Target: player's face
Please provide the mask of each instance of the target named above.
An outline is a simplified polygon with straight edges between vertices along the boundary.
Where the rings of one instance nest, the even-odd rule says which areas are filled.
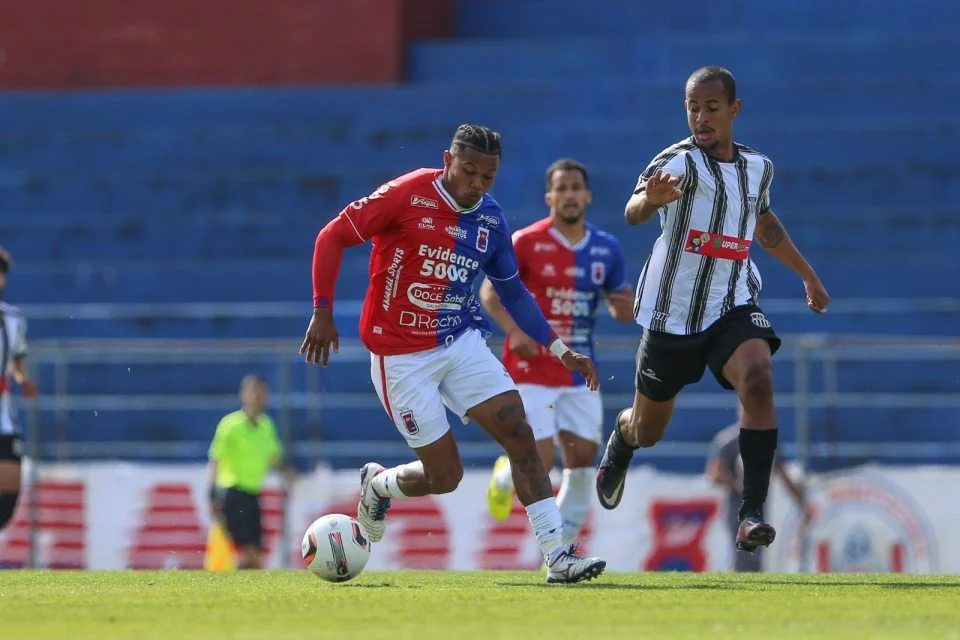
[[[451,195],[460,206],[467,208],[474,207],[492,187],[499,167],[500,157],[496,155],[482,153],[471,148],[465,148],[453,153],[449,151],[444,151],[444,182]]]
[[[687,87],[685,104],[689,127],[699,147],[709,151],[726,144],[731,140],[733,123],[740,110],[739,99],[729,103],[722,81],[714,80]]]
[[[269,398],[269,392],[266,386],[258,382],[254,381],[245,383],[241,389],[240,398],[243,405],[254,412],[258,412],[265,408]]]
[[[545,202],[550,208],[551,216],[571,224],[578,222],[584,218],[586,210],[592,199],[592,194],[586,184],[583,174],[578,169],[554,171],[549,191],[545,195]]]

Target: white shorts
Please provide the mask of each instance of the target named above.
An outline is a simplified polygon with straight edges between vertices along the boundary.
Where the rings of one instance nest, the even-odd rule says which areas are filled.
[[[602,400],[599,392],[592,391],[584,385],[561,387],[552,387],[530,384],[518,384],[518,389],[522,397],[528,422],[531,426],[536,440],[553,439],[559,431],[566,431],[592,442],[601,443],[603,414]]]
[[[449,345],[409,354],[379,356],[371,353],[371,376],[378,395],[385,409],[397,428],[412,448],[424,447],[440,439],[450,428],[444,406],[467,422],[466,414],[468,410],[497,395],[518,389],[501,363],[493,354],[479,331],[469,328]]]

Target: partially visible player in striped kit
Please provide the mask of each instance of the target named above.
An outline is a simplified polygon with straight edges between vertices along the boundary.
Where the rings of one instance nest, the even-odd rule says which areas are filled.
[[[23,396],[29,398],[37,395],[37,387],[27,374],[25,363],[27,354],[26,321],[17,307],[1,302],[8,272],[13,262],[9,253],[0,246],[0,532],[9,523],[13,516],[19,497],[21,478],[21,438],[10,392],[11,380],[19,385]]]
[[[624,212],[629,225],[643,224],[659,212],[662,230],[640,275],[634,309],[637,322],[645,329],[637,355],[636,392],[633,406],[620,412],[597,473],[596,488],[602,506],[613,510],[621,499],[629,463],[636,448],[653,446],[661,439],[674,411],[675,397],[684,386],[700,380],[707,366],[723,388],[736,390],[744,411],[738,441],[744,468],[737,547],[751,552],[775,539],[775,529],[764,521],[763,511],[777,444],[777,426],[773,395],[772,357],[781,343],[756,301],[762,282],[749,254],[753,239],[799,275],[805,287],[808,307],[817,314],[825,312],[830,298],[817,275],[790,240],[779,218],[771,211],[770,194],[774,166],[767,157],[732,140],[733,122],[741,110],[732,73],[719,67],[704,67],[692,73],[685,86],[685,107],[692,136],[662,151],[644,170]]]

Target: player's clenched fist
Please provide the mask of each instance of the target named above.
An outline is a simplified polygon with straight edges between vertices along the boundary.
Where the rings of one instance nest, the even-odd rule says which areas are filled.
[[[299,353],[304,356],[307,363],[320,364],[325,368],[328,363],[330,351],[332,347],[333,353],[338,353],[339,345],[339,335],[332,314],[332,310],[328,308],[315,308]]]
[[[562,356],[561,361],[568,369],[581,375],[585,380],[587,385],[591,390],[596,391],[599,385],[597,373],[594,364],[590,358],[570,350]]]

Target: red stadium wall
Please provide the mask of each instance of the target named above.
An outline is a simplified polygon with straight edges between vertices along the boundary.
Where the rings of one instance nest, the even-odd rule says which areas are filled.
[[[127,87],[389,83],[403,80],[404,46],[413,38],[448,37],[452,30],[454,0],[0,0],[0,89],[65,89]]]

